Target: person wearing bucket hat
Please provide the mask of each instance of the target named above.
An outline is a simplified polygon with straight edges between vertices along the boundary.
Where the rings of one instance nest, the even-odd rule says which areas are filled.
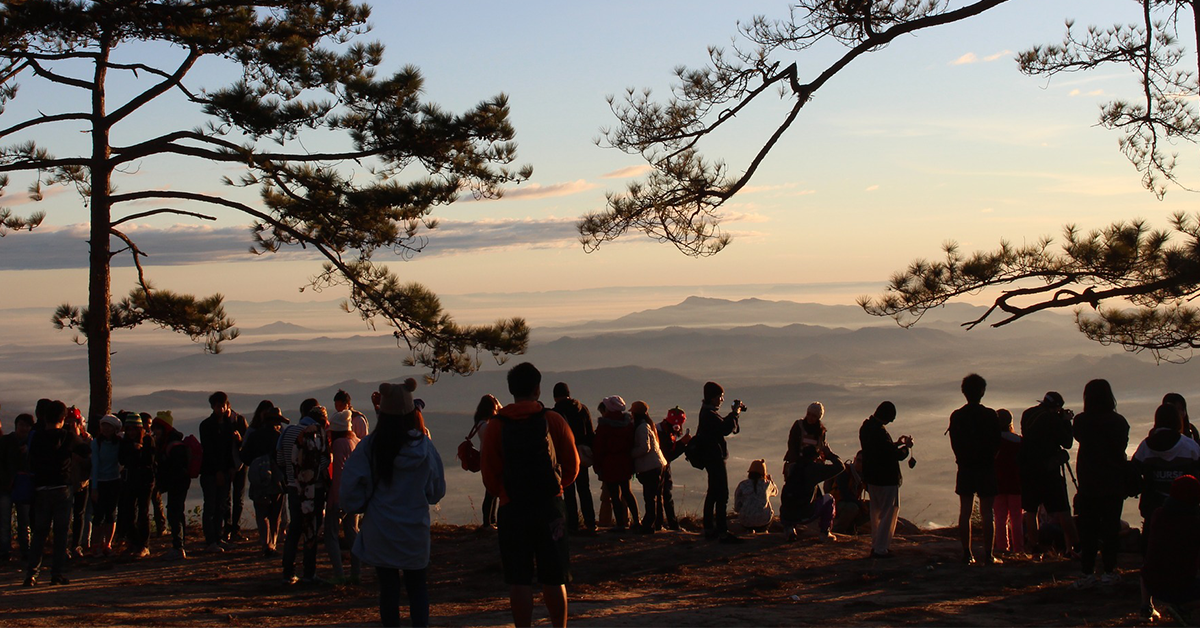
[[[160,494],[166,494],[166,523],[170,530],[172,549],[164,556],[169,560],[180,560],[188,558],[184,546],[186,526],[185,504],[187,493],[191,485],[189,470],[190,455],[187,447],[183,445],[183,434],[173,427],[174,419],[170,410],[158,411],[151,422],[151,431],[155,440],[156,480],[155,485]]]

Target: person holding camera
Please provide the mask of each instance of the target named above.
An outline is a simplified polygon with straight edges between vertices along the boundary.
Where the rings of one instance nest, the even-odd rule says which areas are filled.
[[[704,399],[700,413],[696,437],[700,445],[708,480],[703,510],[703,522],[706,538],[718,540],[723,543],[738,543],[742,540],[727,531],[727,512],[729,496],[728,476],[726,466],[728,455],[725,437],[740,432],[739,421],[740,413],[748,408],[738,400],[734,401],[730,412],[724,418],[718,413],[724,398],[724,389],[716,382],[707,382],[704,386]]]
[[[889,548],[898,518],[899,504],[899,489],[902,479],[899,461],[906,459],[914,443],[911,436],[905,435],[893,442],[885,426],[896,419],[896,407],[891,401],[883,401],[873,414],[864,421],[859,434],[863,465],[863,478],[868,488],[872,530],[872,545],[871,558],[890,558]],[[910,467],[915,466],[911,460]]]
[[[1019,468],[1026,546],[1034,553],[1038,552],[1039,531],[1037,514],[1040,507],[1044,506],[1048,514],[1055,518],[1063,530],[1065,546],[1069,552],[1079,539],[1072,516],[1063,467],[1070,461],[1069,450],[1074,442],[1072,424],[1074,413],[1065,407],[1064,397],[1056,391],[1048,391],[1038,405],[1024,410],[1021,419],[1022,444],[1019,456]]]

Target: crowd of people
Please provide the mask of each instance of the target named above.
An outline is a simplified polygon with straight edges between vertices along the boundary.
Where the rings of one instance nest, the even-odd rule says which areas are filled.
[[[11,560],[14,542],[30,588],[39,584],[47,540],[53,537],[49,584],[67,584],[69,561],[82,555],[147,557],[151,529],[172,539],[166,560],[187,559],[185,500],[193,479],[201,484],[202,551],[222,554],[238,539],[245,494],[250,496],[262,555],[279,558],[283,584],[318,583],[317,554],[323,546],[337,583],[359,583],[362,564],[375,568],[383,625],[399,625],[403,589],[413,626],[429,624],[430,510],[447,492],[442,459],[428,435],[414,379],[399,384],[383,383],[373,395],[374,425],[341,390],[334,396],[332,413],[313,398],[303,401],[295,424],[268,400],[261,401],[249,421],[232,409],[227,394],[213,393],[197,439],[177,431],[171,412],[109,414],[90,421],[61,401],[42,399],[0,438],[0,518],[0,560]],[[525,362],[507,372],[511,404],[486,394],[480,401],[459,456],[465,469],[481,472],[484,491],[482,528],[495,531],[515,625],[531,624],[535,586],[539,586],[553,625],[566,625],[571,536],[595,536],[604,525],[613,533],[648,534],[681,529],[673,498],[672,467],[681,457],[708,477],[701,521],[705,538],[721,543],[744,543],[746,534],[782,533],[790,543],[814,528],[817,541],[837,540],[837,532],[871,531],[869,559],[887,559],[899,516],[902,461],[915,468],[913,437],[888,434],[898,408],[884,400],[859,428],[859,452],[843,459],[829,447],[822,403],[812,402],[790,428],[782,464],[782,487],[774,482],[765,459],[754,460],[733,493],[733,513],[743,536],[729,529],[729,437],[738,434],[745,404],[735,398],[725,413],[725,390],[716,382],[706,382],[694,436],[678,405],[656,423],[647,403],[610,395],[591,410],[562,381],[552,387],[553,407],[541,403],[541,372]],[[1121,579],[1116,570],[1124,499],[1140,495],[1143,615],[1156,617],[1155,604],[1183,604],[1199,598],[1197,525],[1200,521],[1200,435],[1191,423],[1183,396],[1168,393],[1155,413],[1153,428],[1128,459],[1129,429],[1107,380],[1093,380],[1084,387],[1082,411],[1076,416],[1054,390],[1019,415],[1020,435],[1012,412],[983,405],[987,381],[973,373],[961,381],[966,404],[951,414],[947,431],[957,466],[955,492],[960,498],[959,535],[964,563],[1000,564],[1006,555],[1057,553],[1078,561],[1082,572],[1074,588],[1111,585]],[[972,543],[976,499],[983,543]],[[588,479],[593,470],[600,485],[598,508]],[[1067,477],[1077,484],[1074,502],[1068,498]],[[642,489],[640,504],[631,484],[635,478]],[[1073,470],[1070,451],[1077,444]]]

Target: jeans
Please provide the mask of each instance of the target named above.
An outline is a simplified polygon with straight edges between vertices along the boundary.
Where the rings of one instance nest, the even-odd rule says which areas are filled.
[[[660,528],[665,527],[669,529],[678,529],[678,521],[676,516],[672,492],[673,488],[673,484],[670,463],[663,470],[661,486],[662,498],[655,519],[655,527]]]
[[[649,531],[654,529],[657,515],[662,509],[662,469],[654,469],[654,470],[638,473],[637,478],[643,487],[645,509],[641,523],[642,528]]]
[[[580,467],[579,471],[574,483],[564,489],[564,500],[566,505],[569,530],[578,530],[580,526],[580,515],[582,515],[582,524],[585,529],[596,530],[596,522],[594,505],[589,483],[589,467]]]
[[[43,561],[44,546],[53,526],[54,545],[51,567],[53,577],[63,576],[67,558],[67,546],[73,502],[70,487],[63,487],[37,490],[33,508],[33,531],[26,576],[36,577]]]
[[[244,504],[247,481],[248,466],[244,465],[232,476],[231,485],[231,505],[225,525],[225,539],[235,534],[240,534],[241,526],[241,520],[244,508]]]
[[[400,626],[400,595],[401,579],[400,570],[380,567],[376,567],[376,573],[380,588],[380,623],[385,627]],[[403,570],[403,582],[409,601],[410,617],[414,627],[429,626],[430,605],[427,582],[427,568],[418,570]]]
[[[163,496],[157,485],[151,493],[151,505],[156,533],[161,535],[165,531],[168,525],[166,519]]]
[[[1095,568],[1097,551],[1101,552],[1104,572],[1110,573],[1114,572],[1118,560],[1120,524],[1124,498],[1120,496],[1090,495],[1078,494],[1076,505],[1080,543],[1081,567],[1085,575],[1092,575]]]
[[[224,526],[231,510],[231,482],[227,475],[224,482],[217,483],[216,474],[201,474],[200,481],[203,497],[202,523],[206,546],[214,544],[223,539]]]
[[[631,522],[637,524],[639,516],[636,498],[633,497],[629,479],[622,482],[608,482],[604,483],[611,497],[613,510],[618,528],[626,528]]]
[[[152,486],[132,486],[126,485],[123,489],[118,515],[118,538],[126,539],[128,549],[139,550],[148,546],[150,530],[150,502]]]
[[[12,521],[12,513],[15,508],[17,514],[16,538],[20,557],[27,559],[29,550],[30,536],[30,522],[31,508],[30,504],[13,504],[11,494],[0,494],[0,518],[3,522],[0,526],[0,558],[7,559],[11,554],[11,547],[13,534]]]
[[[186,523],[186,498],[191,482],[190,478],[167,490],[166,498],[166,517],[170,530],[173,549],[183,550],[184,546]]]
[[[288,503],[289,519],[282,559],[283,577],[289,578],[295,575],[295,562],[302,536],[304,541],[303,556],[303,578],[308,579],[315,577],[317,552],[319,539],[314,535],[308,534],[307,529],[320,529],[324,512],[324,504],[320,503],[312,514],[302,513],[302,501],[294,489],[288,488]]]
[[[358,531],[358,515],[341,512],[339,504],[329,504],[326,508],[324,543],[334,569],[334,576],[338,578],[344,577],[344,570],[341,547],[339,539],[339,529],[344,533],[351,547]],[[359,577],[361,568],[359,558],[351,553],[351,577]]]
[[[725,460],[713,460],[706,464],[708,484],[703,509],[703,525],[706,533],[720,534],[727,531],[727,516],[729,492],[726,464]]]
[[[890,542],[894,534],[897,521],[900,503],[899,496],[899,486],[888,486],[868,485],[872,535],[872,552],[876,554],[888,554]]]
[[[84,529],[85,515],[89,499],[89,487],[85,484],[81,489],[77,488],[73,494],[73,502],[71,531],[68,546],[71,548],[82,547],[88,544],[84,535]]]

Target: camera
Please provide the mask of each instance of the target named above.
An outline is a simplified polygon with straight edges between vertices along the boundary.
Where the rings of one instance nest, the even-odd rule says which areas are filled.
[[[732,404],[732,409],[736,412],[741,412],[748,411],[748,407],[739,399],[735,399]]]

